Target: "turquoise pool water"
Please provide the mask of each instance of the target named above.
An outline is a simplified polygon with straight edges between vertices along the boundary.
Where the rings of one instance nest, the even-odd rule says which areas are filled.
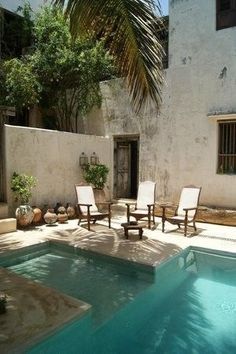
[[[9,268],[24,276],[30,277],[93,304],[93,313],[79,321],[73,323],[29,350],[28,353],[50,353],[115,354],[150,354],[154,353],[167,354],[195,354],[199,353],[220,354],[231,354],[236,352],[236,261],[235,257],[216,254],[211,254],[202,250],[187,250],[156,269],[154,275],[149,269],[136,267],[129,263],[112,262],[108,257],[101,258],[83,254],[73,255],[66,253],[50,250],[50,253],[46,253],[18,264],[12,261]]]

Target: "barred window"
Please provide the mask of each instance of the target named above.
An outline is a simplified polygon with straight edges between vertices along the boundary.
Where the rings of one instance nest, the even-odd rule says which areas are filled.
[[[226,121],[222,122],[219,122],[219,138],[218,159],[218,173],[229,174],[236,174],[236,121]]]
[[[216,0],[216,29],[218,30],[231,27],[236,26],[236,0]]]

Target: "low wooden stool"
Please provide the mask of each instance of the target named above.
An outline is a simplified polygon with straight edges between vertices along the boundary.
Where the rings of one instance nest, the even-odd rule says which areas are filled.
[[[139,238],[142,239],[143,232],[143,228],[146,227],[146,223],[145,222],[139,223],[133,222],[129,222],[131,223],[122,223],[121,225],[124,229],[124,233],[126,237],[127,240],[128,238],[128,231],[131,230],[138,230],[139,232]]]

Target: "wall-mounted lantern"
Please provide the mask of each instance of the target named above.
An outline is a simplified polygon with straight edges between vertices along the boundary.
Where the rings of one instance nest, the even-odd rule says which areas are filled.
[[[88,159],[87,155],[83,152],[82,152],[79,158],[79,164],[81,168],[85,168],[88,163]]]
[[[90,163],[91,165],[95,165],[99,164],[99,159],[95,152],[93,152],[93,153],[90,157]]]

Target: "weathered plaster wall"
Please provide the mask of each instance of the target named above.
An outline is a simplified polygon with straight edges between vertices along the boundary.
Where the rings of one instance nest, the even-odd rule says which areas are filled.
[[[201,204],[226,207],[235,207],[236,184],[236,176],[217,174],[217,149],[218,129],[216,119],[211,119],[206,116],[213,112],[236,112],[235,88],[236,66],[236,27],[216,31],[216,0],[170,0],[169,55],[169,67],[166,71],[166,84],[163,90],[163,102],[160,113],[153,107],[139,115],[135,114],[131,108],[128,96],[120,80],[102,83],[103,100],[102,109],[92,114],[87,121],[86,131],[111,136],[131,133],[140,135],[140,180],[151,179],[158,182],[157,199],[162,200],[178,200],[181,188],[185,185],[193,184],[202,186]]]
[[[170,65],[168,71],[168,86],[170,94],[170,116],[173,122],[174,133],[173,137],[174,153],[175,157],[171,167],[172,174],[171,185],[173,190],[178,186],[192,182],[202,186],[202,194],[201,199],[202,203],[219,206],[235,207],[236,176],[228,175],[220,175],[216,173],[217,168],[218,128],[216,119],[207,118],[208,113],[236,111],[235,90],[236,63],[235,59],[236,51],[236,27],[216,31],[216,0],[184,0],[180,1],[170,0],[170,7],[169,51],[170,59]]]
[[[33,189],[33,196],[31,204],[40,206],[47,204],[54,206],[58,201],[64,204],[68,202],[75,203],[76,199],[75,197],[74,184],[82,182],[82,172],[79,163],[79,156],[83,151],[89,156],[95,151],[99,157],[101,163],[107,164],[111,171],[113,167],[112,158],[113,153],[111,140],[107,138],[47,130],[32,128],[10,126],[5,125],[5,149],[6,169],[7,191],[7,201],[11,215],[15,208],[15,206],[10,188],[10,180],[13,172],[24,173],[35,176],[38,180],[37,187]],[[106,190],[108,199],[110,196],[110,186],[112,186],[112,173],[109,173],[108,185],[109,189]]]

